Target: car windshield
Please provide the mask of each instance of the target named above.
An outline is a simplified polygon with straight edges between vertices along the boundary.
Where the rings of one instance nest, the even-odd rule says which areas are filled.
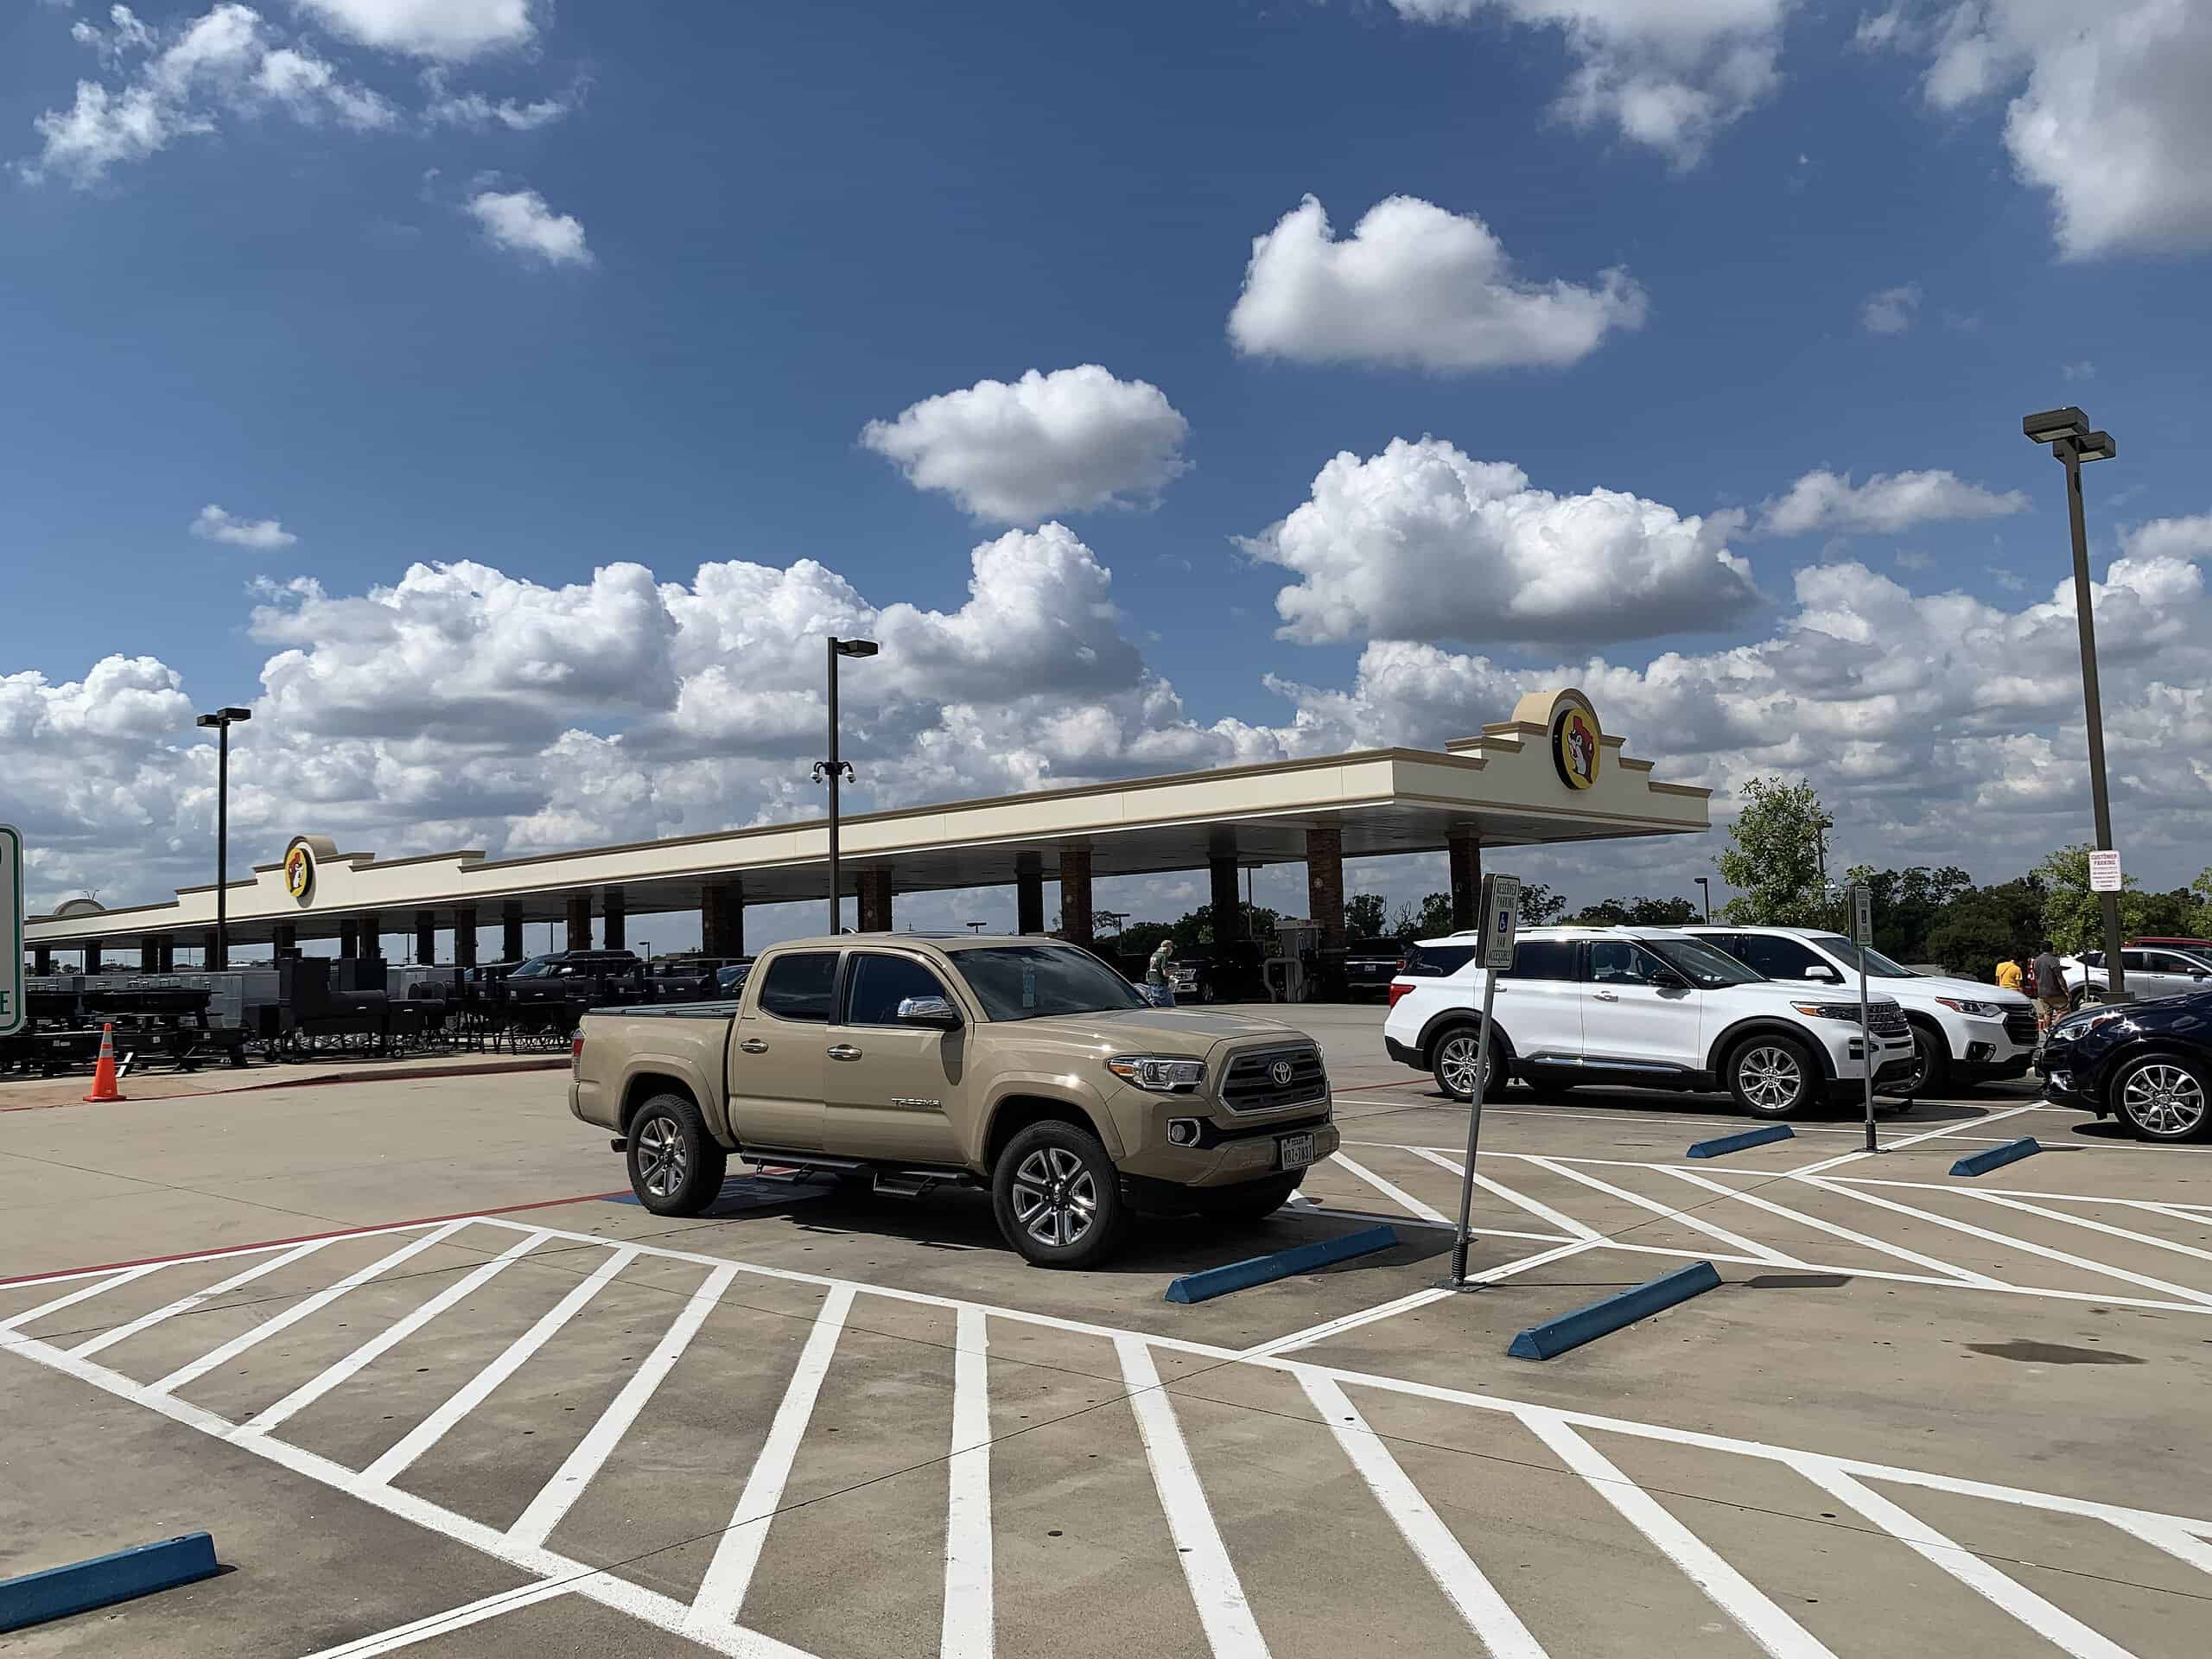
[[[1084,950],[1065,946],[995,946],[957,951],[953,959],[989,1018],[995,1021],[1012,1021],[1052,1015],[1128,1010],[1150,1006],[1125,977]]]
[[[1729,955],[1698,941],[1683,939],[1647,939],[1642,943],[1683,975],[1694,986],[1709,988],[1753,982],[1764,977]]]
[[[1898,978],[1923,976],[1893,961],[1870,947],[1866,953],[1866,971],[1870,977]],[[1845,963],[1854,963],[1858,948],[1848,939],[1840,935],[1815,936],[1809,943]]]
[[[551,974],[555,964],[550,957],[542,957],[529,959],[512,970],[509,977],[522,978],[546,976]]]

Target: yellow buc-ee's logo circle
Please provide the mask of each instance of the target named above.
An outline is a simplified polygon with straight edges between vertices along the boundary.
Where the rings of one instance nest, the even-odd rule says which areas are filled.
[[[295,842],[286,851],[283,869],[285,891],[294,900],[306,904],[312,896],[315,877],[315,864],[312,850],[303,840]]]
[[[1561,779],[1572,789],[1583,790],[1592,787],[1597,780],[1601,754],[1600,732],[1593,715],[1573,702],[1562,705],[1554,715],[1551,732],[1554,760]]]

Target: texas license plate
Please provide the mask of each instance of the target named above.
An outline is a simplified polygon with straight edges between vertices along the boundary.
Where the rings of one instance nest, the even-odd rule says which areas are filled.
[[[1281,1152],[1281,1166],[1286,1170],[1306,1167],[1314,1160],[1314,1136],[1310,1132],[1283,1136],[1279,1142]]]

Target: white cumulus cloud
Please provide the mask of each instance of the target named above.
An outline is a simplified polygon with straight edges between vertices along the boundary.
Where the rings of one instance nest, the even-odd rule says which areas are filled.
[[[1925,524],[2005,517],[2026,510],[2030,501],[2022,491],[1997,493],[1961,479],[1947,469],[1871,474],[1863,483],[1854,483],[1850,474],[1820,469],[1803,474],[1783,495],[1764,503],[1757,527],[1765,535],[1792,536],[1814,532],[1894,534]]]
[[[1452,372],[1572,365],[1593,352],[1611,330],[1640,327],[1647,311],[1644,294],[1624,270],[1605,270],[1592,285],[1522,279],[1500,240],[1478,217],[1455,214],[1417,197],[1393,196],[1370,208],[1346,239],[1335,237],[1322,203],[1310,194],[1268,232],[1255,238],[1242,292],[1229,317],[1229,335],[1239,352],[1310,363],[1366,363]]]
[[[1866,332],[1880,334],[1895,334],[1907,332],[1916,321],[1923,294],[1916,283],[1908,283],[1876,292],[1863,303],[1860,311],[1860,324]]]
[[[531,41],[537,32],[531,0],[293,0],[294,7],[353,41],[385,51],[449,61],[466,60],[487,52],[519,47]]]
[[[1123,381],[1092,363],[1043,374],[1033,368],[1012,385],[992,379],[918,402],[890,420],[870,421],[860,435],[862,445],[895,462],[916,488],[944,492],[976,518],[1007,522],[1032,522],[1052,514],[1151,503],[1167,482],[1188,467],[1180,453],[1190,428],[1159,388],[1142,380]]]
[[[454,91],[443,67],[433,66],[423,74],[427,99],[423,117],[431,124],[479,129],[499,126],[516,131],[533,130],[566,118],[582,106],[587,83],[580,80],[567,92],[522,103],[510,97],[495,100],[480,91]]]
[[[204,506],[188,527],[194,537],[264,551],[293,546],[298,538],[275,518],[251,520],[237,518],[216,504]]]
[[[511,192],[480,191],[465,206],[492,241],[525,257],[543,260],[546,264],[589,265],[594,262],[581,221],[573,215],[556,213],[537,191],[527,188]]]
[[[1747,563],[1724,546],[1726,526],[1625,493],[1600,489],[1567,497],[1535,488],[1511,462],[1473,461],[1447,442],[1427,437],[1417,442],[1399,439],[1370,459],[1340,453],[1315,478],[1309,499],[1267,531],[1242,543],[1252,557],[1293,570],[1300,579],[1277,595],[1282,636],[1309,644],[1371,636],[1393,639],[1462,642],[1608,641],[1718,627],[1742,614],[1758,598]]]

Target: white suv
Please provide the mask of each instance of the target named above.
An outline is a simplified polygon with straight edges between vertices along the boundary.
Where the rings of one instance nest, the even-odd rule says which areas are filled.
[[[1605,1082],[1690,1090],[1727,1089],[1745,1112],[1779,1119],[1827,1097],[1855,1098],[1866,1075],[1856,1001],[1764,979],[1730,956],[1676,928],[1554,927],[1522,933],[1512,968],[1500,973],[1493,1014],[1493,1062],[1537,1087]],[[1447,1094],[1469,1099],[1477,1071],[1484,971],[1475,965],[1472,938],[1423,940],[1408,951],[1405,972],[1393,982],[1384,1045],[1393,1060],[1431,1072]],[[1876,1089],[1900,1094],[1917,1066],[1904,1009],[1888,996],[1869,999]]]
[[[2038,1037],[2035,1009],[2025,995],[1971,980],[1918,974],[1871,950],[1866,954],[1869,985],[1902,1005],[1916,1045],[1918,1070],[1904,1092],[1933,1093],[1948,1083],[1961,1084],[2021,1077],[2031,1063]],[[1855,945],[1832,931],[1780,926],[1734,926],[1696,925],[1684,930],[1709,942],[1770,979],[1840,986],[1855,998],[1858,968]]]

